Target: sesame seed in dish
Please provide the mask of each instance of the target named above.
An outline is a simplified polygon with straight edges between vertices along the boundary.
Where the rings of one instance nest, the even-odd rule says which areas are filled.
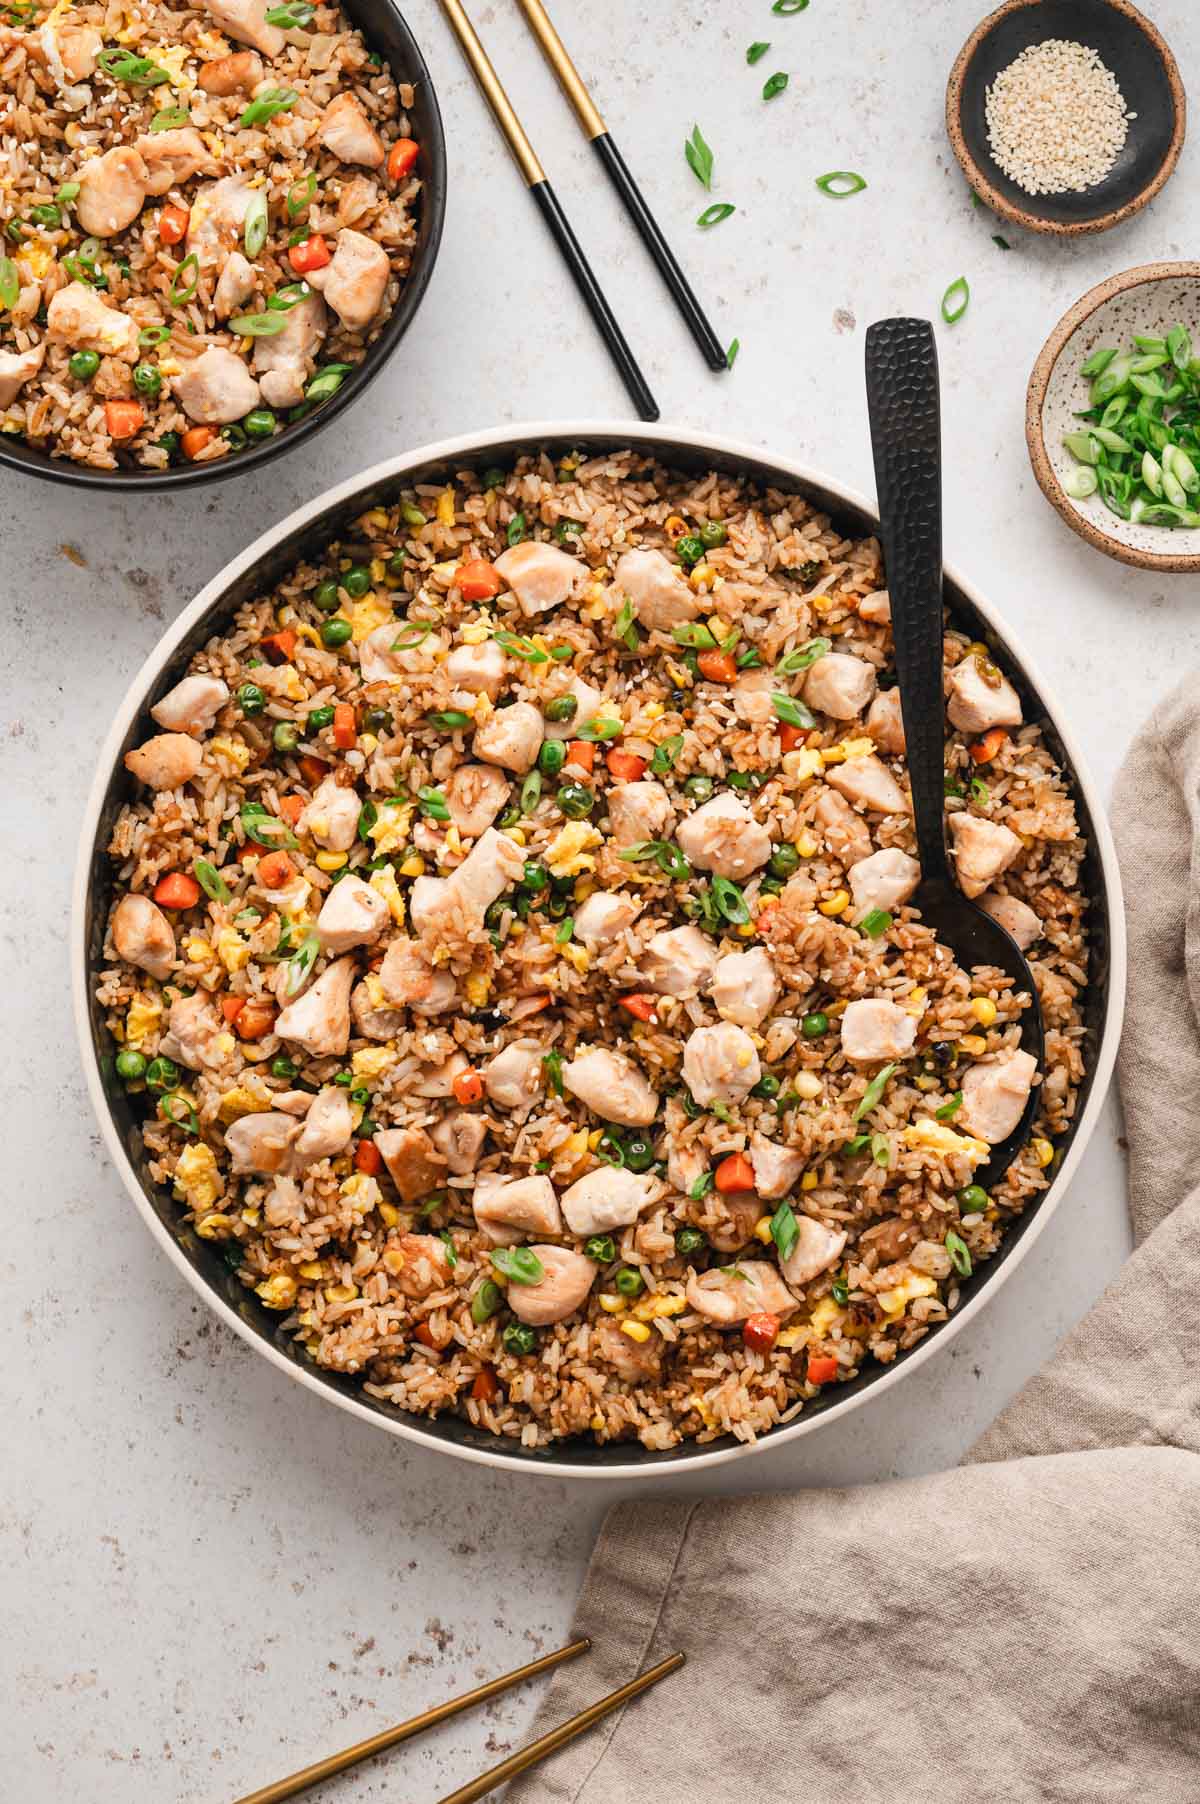
[[[1127,138],[1130,114],[1116,79],[1094,49],[1073,40],[1051,39],[1028,47],[998,75],[987,91],[985,107],[990,149],[1002,172],[1030,195],[1081,192],[1098,184],[1111,172]]]

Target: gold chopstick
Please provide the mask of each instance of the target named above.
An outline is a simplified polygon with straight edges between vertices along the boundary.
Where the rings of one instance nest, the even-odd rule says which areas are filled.
[[[588,1651],[591,1645],[590,1639],[582,1638],[509,1673],[505,1674],[342,1751],[236,1800],[234,1804],[280,1804],[308,1788],[429,1729],[446,1720]]]
[[[478,1778],[441,1800],[439,1804],[474,1804],[492,1791],[538,1763],[593,1726],[606,1715],[675,1671],[685,1663],[684,1653],[677,1652],[533,1743],[509,1757]]]

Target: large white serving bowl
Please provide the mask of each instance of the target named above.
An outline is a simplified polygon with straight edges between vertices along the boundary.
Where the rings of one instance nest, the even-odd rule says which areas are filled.
[[[415,481],[440,481],[457,470],[503,465],[531,446],[545,446],[553,456],[628,447],[683,469],[719,468],[777,488],[798,491],[860,535],[877,530],[877,519],[866,500],[825,476],[736,442],[670,427],[586,422],[511,426],[440,442],[385,461],[307,503],[266,532],[209,583],[172,624],[130,685],[103,746],[84,815],[74,885],[70,950],[74,1006],[84,1068],[106,1148],[135,1205],[166,1255],[220,1319],[291,1378],[387,1433],[482,1464],[557,1477],[668,1477],[752,1455],[842,1418],[940,1352],[1010,1277],[1062,1201],[1100,1115],[1117,1048],[1125,993],[1126,947],[1120,879],[1112,838],[1097,793],[1058,704],[991,604],[953,570],[946,573],[946,596],[955,619],[986,643],[1023,695],[1026,720],[1039,722],[1067,774],[1090,849],[1082,877],[1089,899],[1091,979],[1086,1001],[1085,1076],[1074,1123],[1061,1143],[1053,1182],[1010,1230],[1001,1252],[965,1283],[958,1311],[891,1366],[868,1365],[860,1376],[807,1406],[798,1419],[747,1445],[728,1440],[654,1453],[634,1443],[563,1442],[547,1450],[525,1450],[449,1415],[431,1421],[365,1397],[356,1381],[318,1370],[225,1265],[216,1249],[183,1223],[179,1207],[147,1174],[136,1112],[113,1070],[114,1049],[92,990],[112,894],[106,849],[114,817],[134,788],[121,759],[142,734],[147,709],[179,678],[193,653],[247,600],[270,589],[298,559],[317,552],[349,520]]]

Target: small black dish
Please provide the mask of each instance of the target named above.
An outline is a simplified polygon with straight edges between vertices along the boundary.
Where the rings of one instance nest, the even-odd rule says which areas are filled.
[[[1103,231],[1134,215],[1158,193],[1176,167],[1185,134],[1186,97],[1174,56],[1156,27],[1127,0],[1008,0],[975,29],[955,62],[947,87],[946,118],[951,145],[973,191],[998,215],[1032,231],[1067,236]],[[1032,196],[1001,171],[990,151],[985,113],[986,92],[996,77],[1030,46],[1057,37],[1091,46],[1115,77],[1131,114],[1127,139],[1109,176],[1086,191]]]
[[[417,239],[409,274],[392,313],[362,363],[349,374],[335,394],[303,420],[267,440],[212,463],[188,464],[163,470],[148,470],[133,466],[102,471],[54,456],[12,435],[0,435],[0,466],[87,490],[176,490],[254,471],[312,437],[352,405],[364,392],[397,347],[413,319],[427,287],[439,249],[446,205],[447,159],[441,113],[425,60],[403,16],[390,0],[340,0],[347,15],[362,32],[369,46],[386,60],[397,82],[412,85],[414,104],[407,110],[421,154],[418,170],[422,181]]]

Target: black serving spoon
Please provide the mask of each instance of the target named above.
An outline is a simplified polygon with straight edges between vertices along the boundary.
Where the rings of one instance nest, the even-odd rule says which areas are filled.
[[[1037,990],[1031,968],[1013,938],[996,920],[959,890],[952,876],[945,835],[945,732],[943,674],[943,589],[941,536],[941,458],[938,368],[933,328],[927,320],[895,318],[871,324],[866,337],[866,384],[886,581],[889,594],[921,879],[912,904],[965,971],[983,964],[1003,969],[1031,1000],[1022,1017],[1021,1043],[1044,1071],[1044,1035]],[[1037,1108],[1038,1088],[1034,1087],[1015,1131],[994,1147],[978,1181],[996,1183],[1027,1140]]]

